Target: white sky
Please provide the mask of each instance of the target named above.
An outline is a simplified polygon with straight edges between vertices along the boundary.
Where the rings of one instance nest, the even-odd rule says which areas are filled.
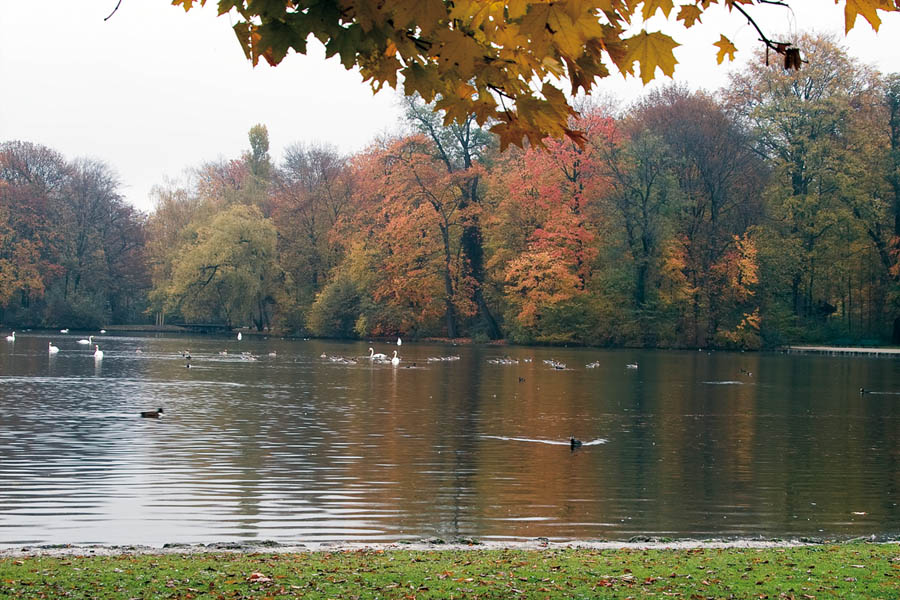
[[[216,18],[214,5],[187,13],[163,0],[125,0],[111,20],[103,22],[118,0],[0,0],[0,141],[19,139],[47,145],[71,159],[82,155],[103,160],[113,167],[122,179],[124,196],[142,210],[150,210],[149,188],[207,160],[238,157],[248,146],[247,132],[255,122],[268,126],[273,159],[280,160],[284,147],[295,142],[328,142],[347,153],[362,149],[380,133],[396,129],[400,113],[391,90],[374,95],[357,73],[347,71],[334,59],[325,61],[323,51],[311,43],[309,56],[290,55],[279,67],[250,67],[236,41],[228,16]],[[737,66],[758,47],[756,32],[738,14],[705,14],[704,25],[676,38],[687,45],[677,50],[676,78],[696,88],[716,89],[727,82],[728,66],[716,66],[713,44],[723,32],[739,47]],[[843,11],[829,0],[795,0],[793,13],[776,6],[756,8],[753,14],[768,33],[807,30],[843,32]],[[853,55],[885,72],[900,72],[900,14],[887,14],[877,37],[864,21],[844,41]],[[601,88],[628,100],[644,91],[639,80],[625,81],[616,75],[604,81]]]

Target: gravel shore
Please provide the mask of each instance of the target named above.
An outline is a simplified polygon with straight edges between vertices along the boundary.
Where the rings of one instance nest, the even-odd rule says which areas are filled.
[[[265,541],[249,543],[245,542],[198,544],[167,544],[160,546],[138,545],[68,545],[50,544],[0,548],[0,558],[41,555],[46,556],[84,555],[109,556],[132,554],[191,554],[228,552],[243,553],[298,553],[354,551],[442,551],[515,549],[520,550],[554,550],[571,548],[607,550],[630,549],[669,549],[676,550],[698,548],[770,548],[867,541],[886,543],[898,543],[898,538],[872,537],[838,540],[819,538],[767,539],[748,538],[728,539],[683,539],[673,540],[664,538],[638,537],[623,541],[552,541],[542,538],[525,541],[495,541],[459,540],[447,541],[436,539],[405,542],[377,543],[318,542],[291,544]]]

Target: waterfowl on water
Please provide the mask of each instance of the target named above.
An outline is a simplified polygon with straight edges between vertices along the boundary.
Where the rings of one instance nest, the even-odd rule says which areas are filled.
[[[398,337],[397,340],[397,345],[400,346],[402,345],[402,341],[400,337]]]
[[[582,446],[583,442],[573,437],[570,437],[570,448],[574,450],[574,449]]]
[[[369,356],[368,356],[370,360],[387,360],[388,357],[382,353],[374,353],[374,350],[371,346],[369,349]]]
[[[55,354],[59,352],[59,348],[53,345],[52,342],[48,342],[48,350],[50,355]]]
[[[140,414],[141,417],[146,418],[159,418],[163,412],[163,408],[159,408],[154,411],[142,411]]]
[[[12,332],[10,335],[6,336],[6,341],[9,342],[15,342],[15,331],[12,331]]]
[[[391,360],[392,365],[395,366],[399,365],[400,361],[400,358],[398,357],[398,353],[395,349],[393,352],[393,356]]]
[[[95,351],[93,354],[95,360],[102,360],[104,355],[103,351],[99,350],[99,345],[95,345]]]
[[[860,395],[870,393],[872,392],[869,390],[867,390],[861,387],[859,390]]]
[[[238,341],[241,341],[242,339],[242,333],[240,332],[238,332],[236,337]]]
[[[62,334],[68,334],[70,330],[67,328],[63,329],[61,329],[60,332]]]
[[[83,345],[88,345],[92,343],[93,338],[94,337],[90,335],[88,339],[79,339],[76,343]]]
[[[627,365],[626,363],[626,368],[631,369],[637,369],[639,368],[637,363],[628,363]]]

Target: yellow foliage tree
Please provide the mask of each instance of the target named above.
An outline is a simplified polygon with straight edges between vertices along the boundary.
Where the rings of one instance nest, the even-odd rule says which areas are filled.
[[[676,7],[673,0],[397,0],[382,2],[361,0],[217,0],[219,15],[229,14],[241,46],[254,65],[262,58],[275,66],[292,50],[305,54],[310,35],[324,43],[328,57],[337,55],[346,68],[358,67],[376,91],[386,84],[395,88],[402,82],[405,95],[419,94],[427,102],[437,99],[436,110],[444,110],[447,123],[475,115],[480,125],[491,121],[503,147],[528,140],[539,147],[546,136],[567,136],[580,141],[582,136],[568,125],[575,111],[560,82],[568,82],[570,95],[592,92],[598,80],[609,75],[608,63],[624,74],[639,75],[645,83],[656,77],[657,68],[667,75],[674,73],[676,40],[658,31],[650,32],[639,26],[660,11],[668,18]],[[699,23],[704,12],[717,3],[743,15],[755,26],[747,10],[757,4],[775,4],[769,0],[687,0],[677,6],[676,16],[687,28]],[[879,11],[900,11],[898,0],[844,0],[846,30],[852,28],[860,14],[877,30],[881,22]],[[800,51],[789,43],[771,41],[760,31],[765,45],[784,56],[785,68],[800,68]],[[716,44],[719,62],[734,55],[734,45],[724,35]],[[187,11],[207,0],[172,0]]]

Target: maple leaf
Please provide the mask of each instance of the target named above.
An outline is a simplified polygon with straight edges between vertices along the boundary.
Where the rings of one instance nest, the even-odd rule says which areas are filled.
[[[897,10],[888,3],[877,0],[846,0],[845,9],[845,33],[848,33],[854,27],[857,15],[862,15],[869,22],[873,29],[877,32],[881,24],[881,20],[877,13],[877,9],[888,10]]]
[[[393,0],[392,12],[397,15],[403,15],[410,25],[419,27],[423,36],[429,36],[436,30],[442,26],[447,17],[447,7],[442,0]]]
[[[673,0],[644,0],[642,12],[643,19],[647,20],[653,16],[659,9],[661,9],[665,17],[668,17],[673,7]]]
[[[720,40],[712,45],[719,48],[717,55],[717,63],[721,65],[727,55],[729,61],[733,61],[737,49],[731,41],[723,35],[720,35]]]
[[[682,5],[677,16],[677,20],[681,20],[686,28],[692,27],[695,23],[699,23],[702,12],[698,6],[694,5]]]
[[[173,0],[172,3],[175,6],[182,5],[186,12],[190,10],[195,2],[198,2],[202,7],[205,3],[205,0],[189,0]]]
[[[636,62],[640,67],[640,75],[644,84],[648,83],[654,78],[656,67],[660,68],[664,74],[671,77],[674,73],[674,68],[677,63],[673,51],[679,44],[669,36],[659,32],[649,33],[643,31],[627,39],[628,51],[625,58],[625,62],[630,65]]]

